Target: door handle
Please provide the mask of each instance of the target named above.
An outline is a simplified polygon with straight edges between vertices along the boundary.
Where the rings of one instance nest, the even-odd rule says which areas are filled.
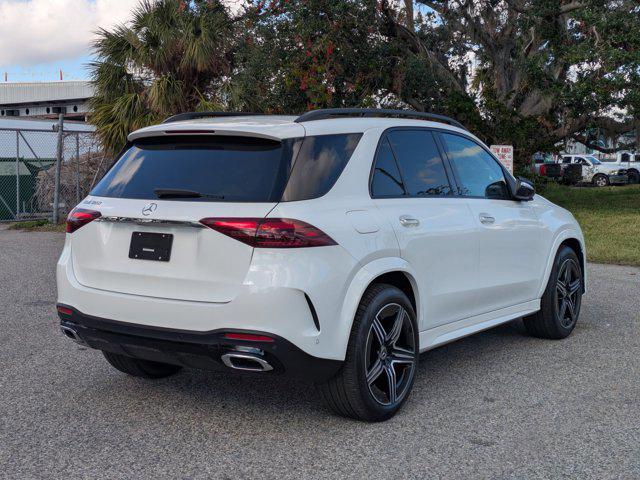
[[[479,215],[480,221],[483,224],[493,224],[495,223],[495,219],[494,217],[490,215],[485,213],[482,213]]]
[[[407,215],[402,215],[399,219],[401,225],[405,227],[415,227],[419,226],[420,222],[418,219],[411,217]]]

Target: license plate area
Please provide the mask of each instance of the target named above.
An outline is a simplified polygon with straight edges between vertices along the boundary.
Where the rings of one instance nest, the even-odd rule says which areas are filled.
[[[173,235],[169,234],[142,232],[133,232],[130,245],[129,255],[129,259],[146,260],[168,262],[170,259],[173,239]]]

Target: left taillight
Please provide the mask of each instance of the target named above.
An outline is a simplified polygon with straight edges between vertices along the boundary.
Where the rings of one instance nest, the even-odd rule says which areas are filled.
[[[77,208],[76,208],[69,213],[66,222],[66,233],[72,233],[87,224],[100,217],[101,217],[101,213],[99,211]]]
[[[336,245],[335,241],[320,229],[303,221],[284,218],[205,218],[199,221],[204,225],[223,234],[256,248],[304,248]]]

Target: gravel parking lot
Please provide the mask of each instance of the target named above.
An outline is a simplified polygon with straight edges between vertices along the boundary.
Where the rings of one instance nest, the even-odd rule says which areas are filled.
[[[590,292],[584,301],[581,319],[572,338],[559,342],[527,338],[519,321],[423,354],[413,394],[400,415],[383,424],[364,424],[332,416],[323,407],[312,387],[280,378],[268,379],[187,371],[166,380],[148,381],[131,378],[112,369],[97,351],[83,348],[61,337],[54,308],[55,288],[54,265],[65,237],[56,233],[22,233],[1,229],[0,234],[0,274],[2,329],[0,340],[0,478],[15,478],[496,478],[640,478],[640,269],[590,264]]]

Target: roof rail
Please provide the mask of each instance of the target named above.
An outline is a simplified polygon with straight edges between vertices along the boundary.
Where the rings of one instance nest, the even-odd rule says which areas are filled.
[[[384,117],[411,118],[446,123],[462,129],[467,130],[461,123],[447,116],[432,113],[409,110],[391,109],[344,108],[335,108],[333,109],[320,109],[307,112],[302,115],[295,120],[296,123],[300,123],[318,120],[323,120],[338,117]]]
[[[211,112],[188,112],[175,115],[169,117],[162,122],[162,124],[171,123],[179,121],[190,120],[202,118],[207,118],[245,116],[259,116],[264,114],[259,113],[237,112],[231,112],[213,111]]]

